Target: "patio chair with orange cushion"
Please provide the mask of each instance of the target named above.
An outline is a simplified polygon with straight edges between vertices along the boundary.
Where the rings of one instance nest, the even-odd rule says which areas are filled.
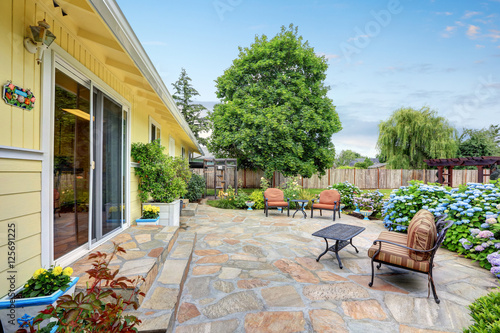
[[[285,200],[283,192],[279,189],[275,188],[269,188],[263,193],[264,197],[264,201],[265,205],[264,211],[267,218],[269,208],[272,207],[278,208],[280,207],[282,208],[281,212],[283,213],[283,209],[286,207],[288,211],[287,212],[287,216],[289,216],[290,201],[288,197],[285,202]]]
[[[337,210],[340,218],[340,204],[341,198],[340,193],[336,190],[325,190],[320,193],[319,203],[315,203],[316,198],[312,200],[311,211],[311,218],[313,218],[313,213],[314,209],[320,209],[320,216],[322,216],[322,210],[333,211],[333,221],[335,221],[335,213]]]
[[[452,221],[445,221],[446,215],[437,217],[437,223],[433,214],[427,210],[422,209],[413,217],[408,227],[408,234],[404,234],[390,231],[382,231],[368,251],[368,256],[371,257],[372,273],[372,277],[369,286],[373,286],[374,276],[374,262],[378,263],[377,268],[380,269],[381,265],[384,264],[408,270],[426,274],[428,275],[429,285],[432,290],[436,303],[440,302],[437,296],[432,274],[434,256],[444,239],[447,231],[454,222]]]

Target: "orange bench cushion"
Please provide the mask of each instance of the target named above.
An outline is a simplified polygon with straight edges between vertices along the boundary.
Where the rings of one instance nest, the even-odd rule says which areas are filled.
[[[315,204],[314,203],[313,208],[318,209],[327,209],[332,210],[334,209],[334,205],[324,204],[318,203],[320,204]]]
[[[283,192],[279,189],[275,188],[269,188],[264,192],[264,196],[267,200],[268,198],[268,202],[284,202],[284,196]]]
[[[272,202],[268,201],[268,206],[271,207],[271,206],[276,207],[284,207],[288,206],[288,203],[286,202],[280,201],[282,202]]]

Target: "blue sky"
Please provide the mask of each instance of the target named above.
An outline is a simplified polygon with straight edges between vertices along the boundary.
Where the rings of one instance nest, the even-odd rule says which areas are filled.
[[[257,35],[275,36],[281,27],[292,23],[299,28],[299,33],[320,54],[330,59],[326,82],[331,88],[328,96],[333,100],[344,129],[331,138],[337,150],[350,149],[371,157],[375,156],[379,122],[388,118],[395,109],[408,106],[419,109],[428,106],[450,121],[457,129],[487,127],[491,124],[500,124],[500,0],[438,0],[342,1],[322,0],[314,1],[189,0],[185,1],[155,0],[142,1],[116,0],[170,91],[180,72],[184,67],[201,96],[196,100],[210,106],[217,102],[214,80],[224,72],[238,55],[238,46],[249,47]]]

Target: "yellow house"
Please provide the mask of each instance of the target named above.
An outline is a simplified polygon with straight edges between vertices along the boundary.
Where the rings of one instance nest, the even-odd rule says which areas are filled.
[[[64,265],[69,264],[131,225],[141,214],[140,202],[137,197],[137,183],[130,158],[130,142],[145,142],[159,138],[170,155],[179,156],[201,151],[200,147],[146,53],[114,0],[0,0],[0,81],[3,98],[0,103],[0,297],[7,294],[11,285],[7,278],[14,274],[15,287],[22,285],[38,267],[48,267],[55,262]],[[44,35],[47,45],[53,34],[55,41],[41,54],[45,47],[33,40]]]

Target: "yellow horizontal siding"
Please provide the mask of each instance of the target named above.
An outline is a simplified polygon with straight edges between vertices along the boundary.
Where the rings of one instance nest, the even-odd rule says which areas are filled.
[[[16,280],[16,286],[22,285],[40,264],[41,252],[41,180],[41,161],[35,161],[8,159],[0,159],[0,276],[0,295],[7,293],[6,289],[8,285],[6,280],[8,268],[8,241],[10,224],[15,224],[15,254],[17,275]]]
[[[39,191],[41,190],[41,177],[40,173],[18,173],[0,172],[0,184],[2,184],[0,188],[0,195],[9,194],[30,192]]]
[[[40,255],[41,251],[40,239],[40,235],[34,235],[27,238],[15,241],[15,246],[9,249],[9,244],[0,247],[0,271],[5,271],[9,270],[9,266],[8,261],[9,251],[14,252],[14,256],[16,265],[26,261],[32,258]]]
[[[0,159],[0,172],[41,172],[42,168],[42,165],[40,161],[19,160],[13,159]]]
[[[15,235],[17,240],[25,239],[34,235],[39,235],[41,231],[41,225],[40,221],[41,217],[39,212],[34,214],[26,215],[24,216],[0,221],[0,246],[3,246],[7,244],[8,236],[8,225],[13,223],[16,225],[15,230],[16,230]]]

